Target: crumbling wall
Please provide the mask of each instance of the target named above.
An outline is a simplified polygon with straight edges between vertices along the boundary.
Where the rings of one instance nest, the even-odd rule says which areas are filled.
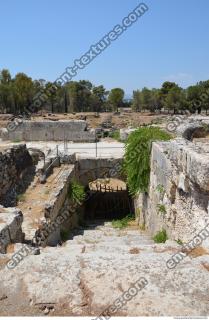
[[[72,214],[70,212],[70,204],[68,194],[70,182],[72,181],[75,176],[75,169],[74,165],[69,165],[63,170],[62,174],[56,189],[52,193],[50,198],[50,202],[46,203],[44,212],[44,216],[42,220],[41,224],[34,234],[34,242],[39,244],[43,246],[48,245],[55,246],[61,240],[60,236],[60,232],[63,224],[67,226],[76,218],[77,218],[75,214],[72,218]]]
[[[147,230],[153,235],[163,228],[166,230],[169,238],[176,240],[180,239],[184,242],[189,241],[209,223],[209,151],[204,147],[197,146],[193,143],[182,138],[165,142],[156,142],[152,144],[151,167],[150,182],[148,194],[140,195],[135,201],[141,209],[140,224],[144,224]],[[209,245],[209,239],[205,242]]]
[[[15,185],[20,183],[21,180],[24,175],[25,170],[29,167],[32,166],[33,162],[31,157],[25,145],[18,145],[1,152],[0,153],[0,203],[2,204],[6,199],[11,190]]]
[[[0,131],[0,136],[3,140],[20,141],[63,141],[65,140],[77,142],[95,142],[95,130],[87,130],[87,122],[80,120],[73,120],[69,121],[61,120],[59,121],[25,121],[20,124],[14,131],[9,131],[5,128]]]

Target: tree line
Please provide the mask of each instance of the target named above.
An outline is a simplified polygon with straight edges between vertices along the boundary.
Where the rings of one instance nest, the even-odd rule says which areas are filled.
[[[95,86],[89,81],[85,80],[75,81],[71,81],[63,85],[56,84],[56,91],[46,90],[54,84],[43,79],[37,80],[33,80],[24,73],[17,73],[13,79],[8,70],[4,69],[0,73],[0,112],[5,113],[20,114],[24,114],[24,112],[32,103],[35,96],[41,93],[47,92],[47,99],[43,103],[41,107],[42,110],[49,110],[52,112],[60,112],[64,113],[73,112],[88,112],[92,111],[96,112],[107,111],[117,111],[118,108],[126,105],[124,101],[124,91],[120,88],[115,88],[108,92],[103,85]]]
[[[174,82],[165,81],[160,89],[152,89],[144,88],[140,90],[133,91],[133,99],[132,106],[135,111],[139,111],[148,110],[152,112],[159,111],[163,109],[174,114],[178,113],[182,113],[188,111],[191,113],[201,113],[203,110],[207,112],[209,108],[209,80],[205,81],[201,81],[195,85],[190,86],[184,89]]]
[[[174,82],[165,81],[160,89],[149,89],[145,87],[141,90],[137,90],[133,91],[133,98],[128,102],[124,100],[124,91],[120,88],[114,88],[108,92],[103,85],[95,86],[89,80],[71,81],[62,85],[56,84],[56,91],[48,90],[54,84],[43,79],[35,80],[23,73],[18,73],[13,78],[8,70],[4,69],[0,71],[0,113],[24,114],[24,112],[32,103],[35,96],[39,94],[47,92],[47,98],[40,107],[36,111],[46,110],[52,112],[68,113],[71,112],[89,112],[118,111],[119,108],[130,107],[135,111],[141,112],[143,111],[158,112],[164,110],[175,113],[184,112],[186,109],[192,113],[196,112],[201,113],[202,109],[208,111],[209,107],[209,81],[202,81],[185,89],[181,88]]]

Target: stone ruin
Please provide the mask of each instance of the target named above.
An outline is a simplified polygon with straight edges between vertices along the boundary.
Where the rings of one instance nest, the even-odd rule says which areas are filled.
[[[209,223],[209,142],[208,135],[209,119],[205,118],[190,118],[179,126],[177,130],[177,137],[167,142],[154,142],[152,146],[150,182],[148,194],[141,194],[135,198],[135,211],[140,208],[140,213],[139,224],[144,226],[147,231],[152,235],[156,234],[160,230],[165,229],[169,238],[175,240],[188,241]],[[1,244],[4,237],[6,242],[2,246],[1,252],[5,252],[6,243],[18,241],[24,237],[19,235],[21,235],[21,229],[22,217],[12,200],[20,188],[24,191],[24,187],[28,183],[26,177],[30,174],[31,170],[34,166],[34,154],[28,151],[25,145],[18,145],[0,153],[0,205],[0,226]],[[93,164],[94,159],[80,159],[79,161],[74,157],[69,157],[69,163],[72,163],[71,167],[67,168],[62,183],[52,192],[53,200],[51,204],[47,204],[44,213],[45,217],[57,217],[65,201],[67,190],[66,184],[75,176],[79,177],[79,171],[85,165],[85,170],[82,174],[82,178],[86,182],[94,170],[88,171]],[[98,159],[98,165],[105,168],[112,165],[111,161],[107,163],[105,159]],[[4,236],[6,230],[10,230],[10,225],[13,231],[11,237]],[[5,211],[10,217],[5,221]],[[12,209],[2,207],[4,206],[8,207],[12,202]],[[209,246],[208,239],[204,244]],[[59,161],[55,165],[57,166],[61,165]],[[85,128],[83,122],[81,127]],[[36,170],[40,171],[38,165]],[[53,235],[51,242],[54,242]]]
[[[15,130],[9,130],[6,128],[0,129],[0,138],[5,141],[5,140],[18,141],[61,141],[86,142],[94,142],[96,137],[94,129],[89,129],[87,125],[86,121],[80,120],[65,120],[51,121],[47,120],[39,121],[33,121],[25,120],[19,124]],[[12,123],[10,123],[10,124],[12,128]]]
[[[51,186],[48,182],[34,184],[33,178],[41,169],[46,170],[42,158],[42,151],[27,149],[25,145],[17,145],[0,152],[0,233],[0,275],[1,281],[0,292],[1,314],[22,315],[36,314],[55,315],[91,315],[96,317],[112,303],[113,295],[117,298],[132,286],[139,277],[144,276],[149,282],[144,291],[126,304],[125,315],[134,316],[155,315],[187,316],[208,315],[208,272],[209,268],[208,249],[194,259],[187,255],[176,270],[168,270],[166,263],[175,252],[180,252],[181,246],[170,239],[188,241],[209,223],[208,203],[209,199],[209,142],[207,137],[208,127],[205,121],[201,121],[184,123],[177,134],[177,138],[167,142],[154,142],[152,146],[150,184],[148,193],[135,198],[136,213],[140,207],[139,224],[145,227],[146,233],[140,231],[136,228],[123,231],[113,228],[110,223],[97,229],[83,229],[79,228],[78,234],[61,246],[57,244],[60,229],[50,230],[50,237],[42,247],[33,249],[27,240],[41,237],[42,228],[48,224],[52,227],[61,220],[67,228],[75,229],[78,224],[78,215],[69,216],[71,204],[68,195],[68,187],[73,178],[77,178],[85,185],[90,181],[121,165],[121,158],[107,159],[70,156],[54,162],[54,173],[48,173],[54,182]],[[35,192],[38,201],[34,203],[30,193],[22,210],[15,208],[15,203],[9,207],[16,195],[29,189]],[[157,244],[149,237],[163,228],[166,230],[169,238],[165,243]],[[47,203],[43,200],[38,223],[32,214],[45,190],[50,192]],[[208,240],[203,243],[208,248]],[[55,249],[47,246],[56,245]],[[64,219],[66,214],[68,220]]]
[[[0,253],[5,253],[7,247],[10,243],[21,242],[23,241],[24,237],[21,227],[23,220],[23,216],[20,210],[14,207],[16,203],[16,191],[24,188],[26,182],[25,178],[28,176],[29,170],[33,165],[32,159],[25,145],[19,145],[2,151],[0,154],[0,217]],[[7,207],[12,204],[12,207]],[[6,209],[3,205],[7,206]]]
[[[150,182],[148,193],[143,195],[139,195],[135,200],[135,204],[141,211],[140,219],[140,224],[145,226],[145,227],[151,235],[155,235],[159,230],[165,229],[169,239],[178,240],[185,242],[189,241],[198,233],[205,228],[209,221],[209,119],[205,117],[201,118],[191,117],[177,128],[177,138],[166,142],[154,142],[152,146]],[[209,238],[203,244],[209,248]]]

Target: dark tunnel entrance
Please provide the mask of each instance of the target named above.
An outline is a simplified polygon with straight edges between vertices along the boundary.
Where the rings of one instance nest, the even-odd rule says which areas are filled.
[[[133,211],[132,198],[130,197],[125,183],[116,179],[113,183],[113,179],[107,184],[101,183],[101,181],[97,181],[90,184],[88,190],[88,199],[85,203],[84,210],[84,221],[95,220],[99,220],[108,221],[116,219],[120,219],[134,212]]]

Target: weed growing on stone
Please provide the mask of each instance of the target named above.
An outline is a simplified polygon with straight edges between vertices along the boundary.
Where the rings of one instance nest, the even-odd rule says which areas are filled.
[[[162,204],[158,204],[157,206],[158,210],[158,214],[165,215],[166,214],[166,210],[165,205]]]
[[[165,229],[160,230],[162,231],[157,232],[155,236],[153,238],[154,242],[157,243],[165,243],[166,241],[167,240],[168,240],[167,234]]]
[[[84,186],[83,186],[76,181],[72,181],[69,187],[69,198],[73,200],[75,202],[79,204],[81,204],[85,199],[86,194],[85,193]]]
[[[175,241],[180,245],[183,245],[183,242],[179,239]]]
[[[134,218],[133,214],[130,214],[125,217],[121,219],[115,220],[112,221],[112,225],[115,229],[116,228],[122,229],[127,227],[129,222],[133,220],[134,220]]]
[[[164,187],[162,187],[164,186],[160,184],[156,187],[156,191],[160,193],[161,194],[163,194],[165,191]]]

